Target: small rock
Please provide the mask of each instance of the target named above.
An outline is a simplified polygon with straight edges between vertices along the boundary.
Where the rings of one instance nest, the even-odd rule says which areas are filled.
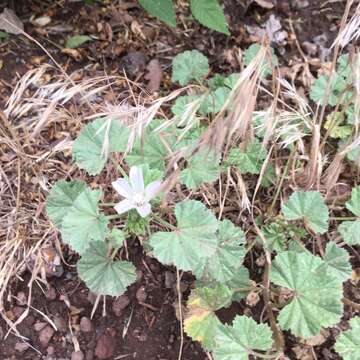
[[[306,53],[311,56],[315,56],[317,52],[318,49],[316,44],[312,43],[308,41],[304,41],[302,44],[303,47]]]
[[[165,286],[167,289],[171,289],[173,285],[176,281],[176,279],[175,274],[169,271],[166,271],[165,274]]]
[[[292,0],[292,6],[296,9],[298,10],[303,9],[309,6],[310,4],[308,0]]]
[[[17,293],[17,297],[16,302],[17,300],[18,305],[22,306],[26,305],[27,301],[27,299],[26,294],[22,291]]]
[[[43,347],[46,347],[54,334],[55,331],[54,330],[50,325],[46,325],[39,333],[39,341]]]
[[[136,299],[140,302],[145,302],[147,297],[146,291],[144,286],[143,286],[139,287],[139,288],[136,293]]]
[[[86,317],[82,317],[80,321],[80,330],[83,332],[87,333],[92,331],[92,324],[90,319]]]
[[[28,343],[22,342],[17,342],[15,345],[15,350],[21,353],[26,351],[30,346]]]
[[[71,360],[84,360],[84,355],[82,351],[80,350],[78,351],[74,351],[71,355]]]
[[[113,301],[112,308],[113,311],[115,315],[119,317],[121,316],[124,309],[129,305],[130,301],[127,295],[121,295]]]
[[[135,51],[131,51],[133,52],[130,52],[122,58],[120,62],[120,66],[128,77],[133,79],[134,78],[145,70],[146,66],[146,56],[141,52]]]
[[[116,345],[114,337],[109,334],[110,333],[106,333],[99,337],[95,350],[95,355],[100,359],[107,359],[112,358],[115,352],[115,349]]]
[[[67,330],[67,326],[66,322],[62,317],[58,316],[53,319],[55,325],[58,330],[58,331],[62,332],[66,332]]]
[[[45,293],[45,297],[49,300],[55,300],[57,296],[56,291],[53,287],[50,286]]]

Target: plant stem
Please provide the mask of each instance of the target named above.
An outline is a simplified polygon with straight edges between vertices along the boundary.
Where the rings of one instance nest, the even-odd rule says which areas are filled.
[[[109,220],[112,220],[117,219],[122,217],[122,214],[116,214],[107,216],[105,217]]]
[[[101,203],[99,204],[100,206],[109,207],[115,206],[117,203],[110,202],[108,203]]]
[[[334,220],[343,221],[347,220],[348,221],[358,220],[359,218],[355,216],[351,217],[330,217],[330,220]]]
[[[180,339],[181,339],[179,352],[178,356],[178,360],[181,360],[182,356],[183,345],[184,341],[183,326],[182,305],[182,296],[180,283],[182,274],[180,275],[178,268],[177,271],[177,286],[178,298],[179,306],[180,334]]]
[[[164,220],[159,216],[156,214],[152,214],[153,219],[154,219],[162,225],[174,231],[178,229],[175,226]]]

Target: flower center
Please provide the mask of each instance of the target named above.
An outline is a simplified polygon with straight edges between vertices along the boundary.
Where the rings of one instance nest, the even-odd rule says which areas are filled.
[[[145,194],[143,193],[136,193],[135,195],[134,193],[133,199],[132,199],[136,206],[142,206],[146,203]]]

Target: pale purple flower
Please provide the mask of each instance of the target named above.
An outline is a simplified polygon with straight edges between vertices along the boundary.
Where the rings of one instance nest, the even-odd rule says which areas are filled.
[[[123,178],[120,178],[112,183],[112,185],[119,194],[125,198],[125,199],[119,202],[114,208],[120,214],[124,213],[135,208],[142,218],[150,214],[151,210],[150,201],[155,198],[160,189],[161,183],[160,181],[154,181],[150,183],[145,187],[144,184],[142,169],[136,166],[130,167],[129,178],[129,182]]]

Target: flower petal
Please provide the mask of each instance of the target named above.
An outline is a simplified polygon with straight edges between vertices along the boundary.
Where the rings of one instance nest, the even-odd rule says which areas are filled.
[[[131,186],[135,193],[143,192],[144,190],[144,183],[142,170],[141,168],[136,166],[132,166],[130,169],[129,175]]]
[[[151,205],[148,203],[144,204],[144,205],[140,207],[136,207],[137,212],[141,215],[140,216],[144,218],[145,217],[151,213]]]
[[[146,186],[145,191],[145,196],[147,201],[149,201],[155,198],[159,191],[162,183],[161,181],[153,181]]]
[[[120,178],[113,182],[112,181],[112,185],[116,191],[118,193],[122,196],[126,198],[132,198],[132,197],[134,194],[134,192],[127,181],[125,180],[126,179]]]
[[[126,212],[136,207],[134,203],[131,201],[127,199],[125,199],[121,201],[116,205],[115,205],[114,209],[116,210],[118,214],[121,214]]]

